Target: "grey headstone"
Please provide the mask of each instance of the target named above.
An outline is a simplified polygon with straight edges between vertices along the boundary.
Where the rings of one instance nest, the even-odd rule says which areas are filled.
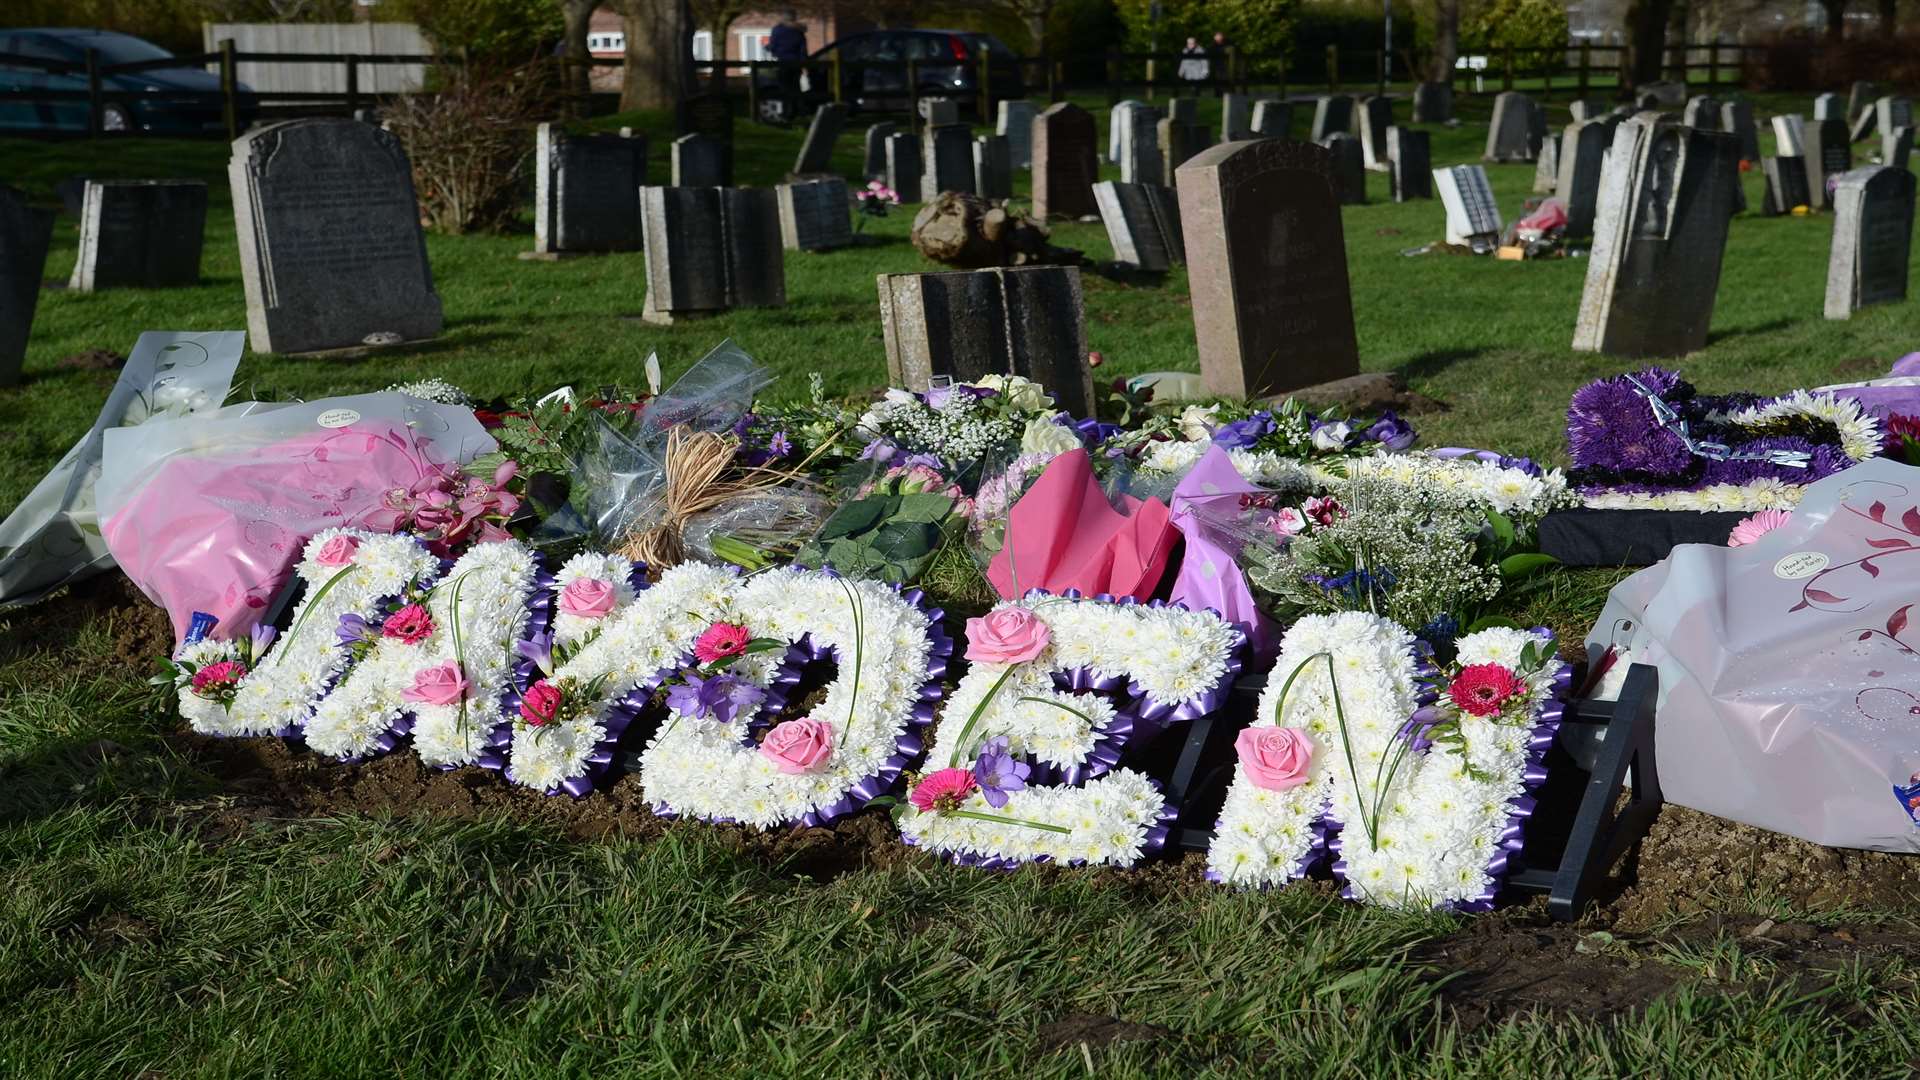
[[[1805,157],[1811,208],[1822,209],[1829,207],[1827,187],[1829,178],[1836,177],[1851,170],[1852,162],[1850,133],[1844,121],[1834,118],[1815,124],[1814,137]]]
[[[1446,212],[1446,240],[1450,244],[1488,250],[1497,242],[1502,229],[1502,221],[1484,167],[1479,165],[1461,165],[1432,171],[1435,185]]]
[[[1170,181],[1175,180],[1175,170],[1211,144],[1207,129],[1197,124],[1181,122],[1170,116],[1161,119],[1157,125],[1156,139],[1161,149],[1162,161],[1160,175]]]
[[[1184,165],[1178,190],[1200,366],[1208,393],[1241,399],[1262,397],[1357,374],[1358,358],[1344,240],[1330,151],[1309,143],[1272,139],[1222,144],[1204,152]]]
[[[1413,97],[1413,114],[1412,119],[1414,123],[1445,123],[1452,120],[1453,93],[1451,85],[1444,82],[1423,82],[1416,85]]]
[[[846,111],[844,105],[829,103],[819,106],[810,124],[793,169],[794,175],[805,176],[830,172],[834,147],[845,125]]]
[[[698,134],[732,144],[734,136],[734,108],[730,96],[721,89],[692,93],[682,98],[676,111],[676,135]]]
[[[1058,405],[1073,415],[1092,415],[1096,404],[1087,356],[1080,274],[1077,268],[1041,266],[956,272],[879,275],[877,281],[890,385],[925,391],[936,376],[971,382],[989,374],[1016,374],[1040,383],[1053,394]]]
[[[1886,96],[1878,99],[1875,104],[1876,127],[1879,134],[1884,137],[1903,127],[1913,126],[1911,99],[1897,96]]]
[[[887,177],[886,152],[886,141],[898,132],[898,125],[891,122],[882,122],[868,126],[864,139],[863,177],[868,180],[879,180]]]
[[[1573,349],[1629,356],[1673,356],[1696,351],[1706,345],[1731,214],[1729,173],[1737,173],[1738,143],[1732,134],[1702,131],[1638,116],[1619,125],[1602,181],[1593,246],[1573,343]]]
[[[1162,186],[1103,182],[1094,186],[1096,201],[1117,261],[1143,271],[1163,272],[1185,259],[1179,207],[1174,189]]]
[[[1913,127],[1904,127],[1882,140],[1882,163],[1892,168],[1903,170],[1909,169],[1909,163],[1913,147],[1915,131]]]
[[[726,187],[732,184],[733,145],[729,142],[699,134],[688,134],[675,139],[671,147],[671,187]]]
[[[1720,103],[1714,98],[1704,95],[1698,95],[1689,99],[1683,111],[1683,124],[1703,130],[1720,130]]]
[[[1875,108],[1869,107],[1854,118],[1850,133],[1852,140],[1858,142],[1868,139],[1877,129],[1877,112]]]
[[[1351,97],[1344,95],[1326,95],[1316,98],[1315,108],[1309,140],[1319,144],[1332,134],[1352,131],[1353,123],[1352,115],[1354,102]]]
[[[982,135],[975,139],[972,148],[975,194],[985,199],[999,201],[1010,199],[1013,193],[1010,141],[1006,135]]]
[[[1034,215],[1042,220],[1079,218],[1097,211],[1093,186],[1098,177],[1097,147],[1095,123],[1090,113],[1069,101],[1051,105],[1038,116],[1033,129],[1032,203]]]
[[[1483,160],[1493,162],[1533,162],[1537,156],[1539,140],[1533,137],[1536,105],[1524,94],[1508,90],[1496,96]]]
[[[954,124],[926,128],[922,136],[922,151],[921,202],[932,202],[943,192],[974,193],[974,178],[971,129],[965,125]]]
[[[1387,140],[1390,163],[1390,176],[1392,196],[1396,202],[1433,198],[1430,145],[1430,136],[1426,131],[1395,126],[1388,129]]]
[[[1842,175],[1836,185],[1834,202],[1835,220],[1824,309],[1825,318],[1845,320],[1857,309],[1874,304],[1903,301],[1907,298],[1910,256],[1915,212],[1916,179],[1911,172],[1879,166],[1868,166]]]
[[[1109,111],[1107,162],[1117,165],[1121,160],[1123,132],[1128,122],[1125,113],[1136,108],[1152,108],[1147,103],[1133,99],[1127,99],[1114,104]]]
[[[1670,81],[1657,81],[1642,86],[1636,96],[1636,101],[1642,108],[1665,109],[1677,109],[1684,105],[1688,95],[1686,84]]]
[[[1830,92],[1817,95],[1814,102],[1813,117],[1815,121],[1834,119],[1841,120],[1843,124],[1850,124],[1851,118],[1844,113],[1844,104],[1840,94]]]
[[[915,201],[921,196],[923,169],[921,155],[921,140],[910,133],[899,132],[886,139],[886,183],[902,201]]]
[[[1806,144],[1804,120],[1799,116],[1790,114],[1775,115],[1771,121],[1775,136],[1776,146],[1775,151],[1777,157],[1804,157]]]
[[[1555,194],[1566,206],[1568,218],[1566,235],[1570,237],[1592,236],[1598,190],[1609,142],[1615,125],[1599,120],[1570,123],[1561,137],[1560,169],[1556,182]]]
[[[1879,94],[1877,84],[1865,81],[1855,81],[1850,87],[1847,103],[1847,118],[1850,124],[1857,122],[1862,115],[1872,115],[1875,111],[1875,102]]]
[[[1594,120],[1605,114],[1607,110],[1603,103],[1584,99],[1577,99],[1569,103],[1569,108],[1573,121],[1578,122]]]
[[[1248,138],[1252,135],[1251,110],[1251,101],[1245,95],[1231,93],[1221,96],[1222,123],[1219,141],[1223,142],[1240,140]]]
[[[543,123],[537,128],[535,158],[535,252],[549,253],[637,251],[641,246],[638,190],[645,182],[647,139],[614,135],[570,136],[556,124]]]
[[[79,229],[79,248],[68,288],[78,293],[118,287],[151,288],[187,286],[198,284],[207,205],[207,185],[200,181],[136,181],[87,180]]]
[[[920,116],[927,126],[942,126],[960,123],[959,105],[957,101],[945,98],[920,98],[918,104]]]
[[[1762,166],[1765,183],[1765,201],[1763,212],[1770,216],[1788,214],[1797,206],[1812,206],[1812,200],[1806,159],[1794,155],[1763,158]]]
[[[396,335],[403,341],[429,338],[441,331],[443,316],[426,253],[410,163],[397,137],[388,131],[342,118],[292,120],[253,129],[234,142],[229,172],[248,308],[250,344],[257,353],[299,353],[361,346],[373,335]]]
[[[838,177],[820,180],[779,185],[776,189],[782,243],[787,250],[826,251],[849,246],[852,242],[848,184]]]
[[[1358,133],[1361,141],[1364,167],[1369,170],[1385,172],[1389,170],[1389,157],[1386,145],[1386,132],[1394,123],[1391,101],[1383,96],[1369,95],[1359,100]]]
[[[1335,191],[1340,203],[1347,205],[1360,205],[1366,203],[1366,172],[1360,140],[1353,135],[1342,132],[1329,136],[1323,144],[1330,153]]]
[[[1180,123],[1192,125],[1198,123],[1198,99],[1188,97],[1176,97],[1169,100],[1164,115]]]
[[[1758,138],[1758,132],[1750,103],[1743,101],[1731,101],[1722,104],[1720,130],[1727,131],[1735,135],[1739,143],[1742,160],[1757,163],[1761,157]]]
[[[1536,168],[1532,189],[1534,194],[1552,194],[1557,188],[1560,163],[1560,140],[1558,135],[1548,137],[1542,142],[1536,160]]]
[[[1163,161],[1158,139],[1158,113],[1150,107],[1141,106],[1114,112],[1118,126],[1117,161],[1122,182],[1135,183],[1161,183],[1163,178]]]
[[[785,305],[783,254],[777,197],[771,189],[648,187],[642,189],[647,281],[644,320],[669,325],[678,317],[719,311],[735,307],[776,307]]]
[[[996,133],[1007,138],[1012,166],[1017,169],[1026,169],[1032,166],[1032,129],[1038,111],[1031,101],[1022,99],[998,102]]]
[[[1291,103],[1276,99],[1264,99],[1255,102],[1252,111],[1251,126],[1253,137],[1290,137],[1291,133],[1293,112]]]
[[[18,384],[39,295],[54,222],[54,213],[29,207],[22,191],[0,184],[0,387]]]

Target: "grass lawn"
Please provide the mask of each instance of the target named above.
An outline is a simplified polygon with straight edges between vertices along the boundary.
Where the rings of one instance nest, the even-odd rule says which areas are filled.
[[[1920,1068],[1912,906],[1879,890],[1809,892],[1792,874],[1764,876],[1759,841],[1726,872],[1667,866],[1700,900],[1635,924],[1553,929],[1525,911],[1472,919],[1363,910],[1310,885],[1259,895],[1229,894],[1176,865],[1125,873],[1036,868],[1004,874],[945,868],[888,843],[856,846],[843,834],[776,843],[729,827],[661,823],[605,793],[618,811],[588,829],[576,810],[521,800],[502,812],[456,773],[401,777],[420,798],[296,803],[262,790],[312,777],[310,761],[239,769],[199,741],[180,739],[146,696],[143,654],[163,649],[153,618],[105,581],[0,621],[0,1076],[413,1075],[865,1076],[1068,1075],[1881,1076]],[[439,375],[484,396],[563,384],[639,383],[642,360],[657,349],[670,377],[727,336],[785,377],[774,392],[800,395],[814,370],[839,394],[864,393],[886,379],[872,276],[932,268],[908,244],[909,212],[869,225],[862,247],[787,258],[789,306],[661,329],[640,322],[644,260],[636,254],[529,264],[530,235],[428,238],[448,326],[438,341],[351,362],[248,357],[241,366],[242,395],[315,398]],[[1439,202],[1389,203],[1384,174],[1369,175],[1372,204],[1343,210],[1362,360],[1452,407],[1416,421],[1427,444],[1483,446],[1562,461],[1561,417],[1572,389],[1625,363],[1568,349],[1587,261],[1520,263],[1400,252],[1441,238]],[[184,141],[44,142],[0,138],[0,179],[46,202],[69,175],[206,178],[213,197],[200,287],[42,296],[22,386],[0,391],[0,511],[11,507],[91,423],[113,375],[59,363],[90,348],[126,352],[141,329],[242,329],[246,325],[222,143]],[[1677,363],[1702,389],[1775,391],[1875,374],[1920,343],[1912,302],[1832,323],[1821,318],[1831,217],[1734,220],[1708,348]],[[1185,271],[1145,285],[1086,271],[1087,333],[1115,374],[1195,367]],[[1560,574],[1534,613],[1579,634],[1617,573]],[[743,183],[775,183],[791,162],[801,134],[742,124],[736,153]],[[1464,99],[1464,126],[1432,129],[1435,165],[1479,160],[1491,98]],[[1532,166],[1487,166],[1507,218],[1531,189]],[[1102,227],[1070,223],[1054,234],[1100,263],[1112,256]],[[75,220],[61,217],[47,277],[64,279],[74,262]],[[664,182],[666,130],[645,116],[606,119],[652,130],[655,180]],[[843,137],[837,167],[858,174],[858,129]],[[1763,99],[1763,117],[1807,102]]]

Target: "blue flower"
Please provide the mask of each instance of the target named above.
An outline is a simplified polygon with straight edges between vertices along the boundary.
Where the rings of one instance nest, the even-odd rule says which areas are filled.
[[[758,707],[767,697],[766,691],[735,675],[723,673],[705,678],[690,672],[685,675],[684,683],[672,686],[667,692],[666,703],[671,710],[691,719],[711,718],[721,723],[730,723],[740,712]]]
[[[352,613],[344,613],[339,618],[336,630],[337,643],[343,647],[352,647],[363,643],[370,644],[377,640],[378,634],[374,627],[362,616]]]
[[[1397,452],[1402,451],[1412,446],[1417,436],[1412,426],[1400,418],[1391,409],[1382,412],[1379,418],[1364,431],[1367,439],[1382,444],[1386,449]]]
[[[1225,449],[1251,449],[1263,438],[1276,430],[1270,413],[1258,412],[1243,420],[1227,424],[1215,431],[1212,442]]]

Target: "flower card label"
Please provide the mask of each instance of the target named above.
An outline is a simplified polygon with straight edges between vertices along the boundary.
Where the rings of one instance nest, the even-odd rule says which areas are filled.
[[[1776,577],[1785,580],[1794,580],[1811,577],[1826,569],[1831,563],[1830,557],[1823,553],[1815,551],[1801,551],[1783,557],[1774,564],[1773,572]]]
[[[360,413],[352,409],[341,408],[324,411],[315,419],[318,426],[331,429],[343,428],[359,421],[361,417]]]

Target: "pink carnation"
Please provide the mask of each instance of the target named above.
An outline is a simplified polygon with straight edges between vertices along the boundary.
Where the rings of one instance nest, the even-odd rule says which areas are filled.
[[[1791,512],[1775,509],[1760,511],[1740,521],[1732,530],[1727,543],[1730,548],[1752,544],[1768,533],[1787,524],[1791,519]]]
[[[198,696],[211,699],[223,698],[237,688],[237,684],[247,673],[247,667],[239,661],[227,660],[207,665],[197,670],[191,679],[191,689]]]
[[[749,630],[743,625],[720,622],[716,622],[700,635],[695,644],[694,651],[697,660],[704,664],[710,664],[745,652],[751,637]]]
[[[972,770],[964,768],[946,768],[927,775],[910,791],[909,800],[918,811],[940,813],[959,809],[961,805],[978,787]]]

